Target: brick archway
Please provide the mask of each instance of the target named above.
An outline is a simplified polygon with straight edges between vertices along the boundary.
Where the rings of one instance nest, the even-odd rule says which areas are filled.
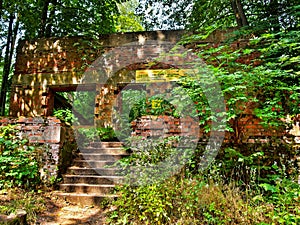
[[[162,53],[168,53],[186,32],[182,30],[175,31],[160,31],[114,34],[101,36],[98,40],[93,40],[87,37],[44,38],[33,40],[28,40],[20,41],[17,51],[17,56],[12,84],[11,93],[10,116],[14,117],[23,116],[47,116],[51,114],[52,109],[51,90],[51,86],[62,87],[66,87],[81,84],[97,84],[100,92],[99,87],[105,85],[108,80],[107,78],[112,77],[111,82],[117,82],[122,83],[131,82],[133,74],[127,76],[123,76],[117,72],[124,68],[131,72],[139,66],[155,62],[157,67],[180,67],[185,66],[184,61],[188,59],[189,53],[184,57],[163,55]],[[225,39],[225,32],[218,32],[213,34],[202,42],[209,44],[218,43]],[[90,67],[85,73],[84,68],[92,63],[96,59],[92,66],[102,65],[104,69],[98,73]],[[179,55],[188,49],[181,46],[181,50],[176,50]],[[90,73],[90,79],[84,79],[82,75]],[[104,61],[96,61],[100,57]],[[114,77],[110,74],[119,74]],[[189,60],[193,61],[196,59],[192,58]]]

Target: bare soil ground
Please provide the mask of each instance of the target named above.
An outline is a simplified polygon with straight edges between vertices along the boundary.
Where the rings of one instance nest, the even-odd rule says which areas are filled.
[[[58,197],[50,191],[47,191],[39,194],[37,193],[27,193],[22,190],[16,190],[1,192],[0,190],[0,205],[2,208],[6,207],[6,209],[24,209],[27,213],[27,220],[30,225],[103,225],[107,224],[105,216],[106,212],[110,209],[102,209],[105,207],[97,206],[82,206],[70,203]]]
[[[45,225],[75,225],[79,224],[86,225],[106,225],[105,218],[105,210],[98,206],[82,206],[70,203],[58,198],[52,194],[49,195],[52,197],[48,197],[45,203],[46,209],[37,215],[37,220],[34,224]]]

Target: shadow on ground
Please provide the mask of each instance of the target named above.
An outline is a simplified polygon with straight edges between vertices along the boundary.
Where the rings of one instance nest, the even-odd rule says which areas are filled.
[[[38,214],[37,217],[36,225],[79,225],[77,224],[83,225],[87,224],[92,225],[102,225],[106,224],[105,221],[105,212],[101,207],[97,206],[82,206],[69,203],[56,196],[52,194],[50,198],[46,199],[45,206],[46,206],[46,210]]]

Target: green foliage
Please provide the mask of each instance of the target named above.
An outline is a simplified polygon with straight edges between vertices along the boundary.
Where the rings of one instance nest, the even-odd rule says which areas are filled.
[[[152,182],[146,185],[134,186],[123,185],[118,187],[119,198],[111,203],[116,209],[110,212],[108,219],[110,224],[234,224],[298,224],[300,220],[300,213],[299,209],[300,203],[300,186],[292,180],[287,178],[288,167],[286,161],[278,167],[275,161],[270,165],[263,159],[270,159],[270,155],[266,158],[264,153],[259,151],[246,155],[242,153],[243,149],[226,148],[224,152],[208,169],[194,173],[190,165],[197,165],[197,161],[189,163],[181,173],[167,178],[162,182]],[[142,143],[137,150],[133,149],[133,157],[122,159],[120,163],[123,167],[132,165],[147,166],[160,162],[163,158],[168,156],[169,150],[168,146],[152,142],[148,143],[151,148],[146,148],[147,143],[136,139],[137,144]],[[142,175],[144,171],[140,170],[138,174]],[[268,171],[267,175],[261,171]],[[197,157],[190,160],[199,160]],[[158,176],[153,173],[153,177]]]
[[[216,77],[221,87],[226,103],[226,119],[227,125],[226,129],[232,133],[234,142],[238,143],[242,140],[246,130],[245,125],[253,119],[257,118],[261,119],[261,124],[268,130],[275,130],[280,133],[289,124],[282,119],[289,115],[293,117],[300,113],[299,106],[300,102],[299,93],[299,59],[297,51],[300,41],[298,32],[292,31],[283,31],[275,33],[266,33],[251,40],[248,46],[243,48],[233,48],[230,41],[222,45],[210,47],[201,45],[197,54],[201,58],[208,64],[207,71],[211,74]],[[204,125],[204,130],[207,122],[219,114],[212,111],[210,106],[203,96],[206,96],[199,80],[192,77],[184,77],[178,82],[186,91],[196,104],[197,112],[200,119],[200,124]],[[186,41],[191,42],[204,38],[200,35],[195,35],[194,38],[190,36]],[[255,117],[249,118],[243,125],[239,121],[246,120],[247,114],[252,111]],[[240,30],[240,35],[244,31]]]
[[[36,221],[37,214],[46,209],[44,196],[40,195],[43,194],[40,190],[36,192],[31,190],[25,190],[18,188],[9,188],[11,189],[6,189],[0,190],[0,214],[8,215],[11,213],[15,213],[16,211],[21,209],[26,211],[27,215],[26,218],[28,223],[33,225]]]
[[[113,204],[117,209],[111,212],[108,219],[111,224],[221,224],[270,224],[272,223],[277,224],[283,221],[293,224],[292,221],[298,222],[298,215],[291,216],[289,220],[273,216],[273,209],[282,210],[276,207],[279,207],[271,202],[261,202],[257,204],[258,197],[251,199],[249,195],[245,197],[243,192],[236,187],[231,185],[208,183],[204,182],[201,177],[195,177],[192,179],[188,179],[177,177],[173,177],[160,184],[155,184],[144,186],[135,187],[123,186],[118,189],[123,193]],[[288,215],[288,211],[285,211],[285,215]],[[296,205],[290,204],[288,207]]]
[[[8,187],[12,187],[16,186],[29,188],[35,186],[40,183],[39,171],[38,158],[38,154],[33,146],[28,145],[28,141],[17,136],[16,131],[13,126],[0,127],[0,188]]]
[[[206,29],[207,27],[214,26],[215,28],[220,27],[229,27],[233,26],[235,22],[231,7],[229,1],[223,0],[203,1],[205,0],[196,0],[194,5],[193,6],[192,14],[189,18],[189,25],[192,29],[196,30],[200,28],[202,29]]]
[[[297,184],[289,180],[277,175],[275,184],[265,183],[260,184],[260,186],[263,190],[266,197],[264,199],[258,198],[256,204],[260,201],[267,201],[274,205],[274,210],[267,213],[267,217],[269,217],[272,221],[276,221],[279,224],[291,224],[295,225],[300,223],[300,210],[299,206],[300,192],[300,188],[299,184]]]
[[[69,125],[89,125],[93,124],[94,120],[94,114],[95,96],[95,92],[79,90],[75,92],[56,92],[55,99],[55,107],[53,115],[57,117]]]
[[[160,185],[153,184],[153,185],[146,187],[142,186],[135,189],[127,186],[121,188],[125,196],[121,199],[117,200],[116,205],[120,207],[120,211],[114,211],[110,217],[113,219],[111,224],[131,224],[135,222],[146,224],[166,224],[169,220],[168,216],[172,209],[171,196],[169,196],[163,192]],[[139,211],[136,211],[136,209],[133,205],[139,206]]]
[[[80,128],[76,131],[78,131],[78,141],[82,143],[88,142],[101,141],[118,141],[118,139],[114,130],[112,127],[100,127],[94,128],[96,127],[92,127],[90,128]]]
[[[133,90],[123,90],[122,93],[122,100],[124,104],[122,104],[122,110],[124,117],[128,117],[128,123],[142,116],[147,115],[156,115],[154,116],[163,115],[167,115],[177,117],[179,117],[179,113],[172,103],[164,99],[163,96],[157,95],[152,96],[148,98],[145,91]]]
[[[118,16],[117,21],[116,28],[117,32],[132,32],[143,31],[144,29],[142,25],[141,24],[141,19],[137,16],[135,14],[135,12],[134,12],[138,4],[138,1],[136,0],[132,0],[130,1],[122,2],[117,4],[120,15]]]
[[[64,0],[59,2],[50,0],[51,1],[39,1],[23,0],[21,1],[4,1],[3,6],[2,17],[8,17],[9,13],[19,14],[20,25],[20,30],[24,31],[20,34],[30,39],[35,38],[38,36],[54,36],[83,35],[92,36],[107,33],[115,32],[115,18],[118,14],[117,1],[111,0],[103,0],[100,5],[98,1],[68,1]]]
[[[101,141],[116,141],[118,140],[115,133],[114,129],[111,127],[104,127],[102,128],[97,128],[97,133]]]
[[[135,165],[141,166],[141,167],[145,165],[154,165],[163,160],[164,160],[170,156],[174,151],[175,145],[179,142],[180,138],[180,137],[175,136],[164,138],[160,137],[156,139],[148,139],[138,136],[134,137],[134,136],[128,139],[129,144],[128,142],[126,145],[131,146],[130,149],[132,152],[130,159],[134,164]],[[127,162],[128,158],[126,158]]]
[[[143,24],[146,30],[169,30],[182,29],[186,27],[188,17],[189,17],[193,2],[180,0],[176,1],[162,0],[163,1],[151,0],[140,0],[138,6],[135,11],[136,15],[141,16]]]
[[[150,183],[155,183],[159,182],[163,180],[171,174],[177,169],[177,161],[184,160],[190,153],[189,149],[185,149],[184,153],[180,153],[180,149],[175,148],[180,142],[180,137],[175,136],[164,138],[161,137],[153,139],[148,139],[138,136],[134,137],[134,135],[127,140],[126,146],[131,146],[127,150],[132,153],[130,156],[118,161],[114,166],[119,167],[126,177],[128,182],[137,185],[142,185]],[[179,166],[181,165],[179,162]]]
[[[240,13],[240,9],[235,12],[233,4],[239,4],[241,9],[243,10],[249,27],[253,30],[259,31],[266,30],[278,30],[282,28],[287,29],[296,29],[299,24],[299,2],[295,0],[289,1],[285,0],[279,1],[237,1],[215,0],[206,1],[204,0],[195,0],[188,24],[191,29],[196,30],[204,30],[208,27],[217,27],[221,28],[241,26],[237,21],[239,19],[235,17],[236,13]]]
[[[143,99],[136,103],[131,109],[129,115],[129,121],[133,121],[139,117],[146,115],[154,115],[156,116],[161,115],[165,115],[177,117],[179,116],[178,113],[173,105],[159,96],[154,96],[147,99]]]
[[[176,110],[180,112],[179,116],[187,112],[189,116],[198,117],[201,128],[203,128],[204,132],[208,132],[211,131],[211,121],[218,122],[220,118],[224,117],[225,110],[224,105],[218,103],[223,103],[223,93],[221,93],[219,89],[219,85],[216,79],[212,78],[214,75],[212,70],[208,67],[204,66],[195,69],[199,73],[192,76],[181,77],[177,82],[178,86],[172,90],[172,94],[175,98],[170,102],[177,106]],[[218,127],[214,127],[217,129],[224,130],[225,129],[224,124],[224,120],[223,123],[219,123]]]
[[[58,109],[53,112],[53,115],[68,125],[72,125],[76,120],[76,119],[71,110],[69,109]]]

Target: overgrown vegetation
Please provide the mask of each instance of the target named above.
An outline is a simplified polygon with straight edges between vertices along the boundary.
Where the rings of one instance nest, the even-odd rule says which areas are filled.
[[[41,164],[41,152],[38,148],[29,144],[27,139],[23,139],[19,134],[15,126],[11,125],[0,127],[0,214],[8,215],[19,209],[24,209],[27,213],[27,219],[29,223],[34,222],[38,212],[45,210],[43,197],[40,194],[41,180],[39,171]]]
[[[190,178],[174,177],[167,180],[161,184],[155,184],[134,188],[126,186],[121,188],[122,194],[120,198],[113,203],[118,208],[110,214],[110,223],[113,224],[221,224],[298,224],[300,220],[299,203],[299,199],[300,193],[299,186],[284,179],[286,188],[277,188],[275,193],[273,193],[271,198],[265,196],[264,190],[261,189],[255,193],[247,194],[233,184],[226,184],[204,181],[202,176]]]
[[[118,164],[126,172],[128,168],[134,168],[134,174],[139,174],[139,183],[135,182],[127,185],[119,186],[117,190],[121,197],[110,204],[117,208],[109,214],[108,220],[110,224],[243,224],[298,224],[300,220],[300,187],[295,180],[297,172],[294,166],[295,161],[291,160],[283,161],[284,157],[271,161],[272,147],[278,151],[280,147],[283,154],[297,154],[287,146],[278,146],[277,149],[271,144],[264,147],[257,145],[257,149],[246,149],[246,144],[243,148],[249,152],[244,154],[232,148],[225,147],[217,159],[205,170],[199,169],[199,161],[203,150],[200,145],[194,152],[188,163],[176,175],[164,177],[162,173],[156,170],[156,165],[176,152],[176,146],[169,143],[171,139],[175,144],[179,138],[170,138],[158,141],[134,139],[132,141],[133,148],[132,157],[121,160]],[[130,179],[134,178],[133,173],[126,173]],[[149,168],[153,173],[149,174]]]
[[[182,89],[173,89],[174,96],[184,89],[196,106],[192,114],[199,117],[200,124],[205,132],[210,133],[210,122],[225,115],[226,129],[231,135],[231,143],[226,143],[213,163],[205,170],[199,164],[204,150],[199,146],[193,153],[180,172],[169,176],[158,172],[156,165],[176,152],[176,143],[179,139],[135,140],[135,144],[131,143],[132,156],[119,162],[125,173],[133,165],[142,185],[136,186],[120,186],[118,190],[120,197],[110,204],[118,208],[109,214],[110,224],[300,224],[300,188],[295,176],[297,169],[294,156],[299,155],[299,151],[281,143],[281,137],[274,136],[275,141],[268,139],[268,145],[259,144],[251,146],[242,143],[247,137],[245,124],[238,123],[245,118],[245,111],[250,110],[252,116],[246,123],[259,118],[264,128],[276,135],[299,121],[300,66],[299,1],[234,1],[215,0],[211,1],[195,0],[193,4],[188,1],[140,1],[136,12],[141,15],[146,29],[178,27],[189,27],[200,32],[183,40],[182,44],[196,46],[195,53],[207,63],[206,72],[217,79],[226,102],[226,113],[216,107],[212,109],[208,102],[198,77],[185,77],[177,82]],[[34,2],[25,0],[19,1],[1,1],[1,12],[0,17],[2,24],[0,36],[5,44],[0,60],[1,72],[0,114],[4,114],[10,85],[16,41],[20,36],[27,38],[73,35],[87,35],[92,37],[116,31],[143,30],[133,11],[137,3],[120,5],[119,1],[105,0],[102,5],[97,1],[65,1],[47,0]],[[1,198],[0,213],[9,213],[19,207],[23,207],[32,215],[41,208],[42,201],[36,199],[28,190],[39,184],[37,149],[27,145],[27,141],[20,138],[12,127],[8,126],[0,129],[0,186],[2,194],[9,196],[18,193],[16,197],[8,197],[6,201]],[[129,113],[129,122],[143,115],[166,115],[181,116],[174,108],[175,102],[164,102],[160,96],[155,96],[149,101],[138,93],[134,95],[128,91],[129,108],[124,110]],[[235,30],[234,34],[226,43],[211,45],[203,44],[202,40],[219,28]],[[82,130],[82,136],[90,141],[100,140],[112,140],[117,136],[111,128]],[[71,110],[59,111],[54,114],[70,125],[73,121],[73,116]],[[176,104],[184,108],[184,101],[178,97]],[[18,189],[14,192],[6,191],[15,186],[26,190]],[[87,63],[91,60],[84,55],[82,60]],[[146,168],[152,168],[152,174],[147,173]],[[93,110],[94,102],[88,105]],[[293,144],[293,136],[288,139]],[[290,121],[284,120],[289,115]],[[148,16],[154,13],[157,17]],[[95,52],[99,51],[95,44]]]
[[[31,191],[25,190],[18,188],[12,188],[8,189],[4,189],[0,190],[0,214],[9,215],[16,212],[16,210],[17,210],[21,209],[26,211],[27,215],[27,220],[28,224],[34,224],[36,220],[37,214],[45,210],[46,209],[45,204],[45,198],[44,193],[41,192],[43,191]],[[0,224],[2,224],[1,222],[0,220]]]
[[[122,101],[127,104],[122,104],[122,115],[129,118],[126,121],[130,122],[142,116],[147,115],[156,115],[154,116],[163,115],[167,115],[177,117],[179,116],[179,114],[174,106],[168,101],[164,99],[164,96],[156,95],[149,97],[146,96],[146,91],[142,90],[132,90],[128,89],[122,91]]]
[[[294,143],[292,135],[287,137],[292,145],[282,143],[282,136],[285,130],[299,121],[299,75],[299,66],[300,60],[298,52],[300,43],[298,14],[293,11],[297,6],[289,8],[291,26],[278,28],[279,22],[272,20],[269,27],[263,23],[264,30],[258,31],[254,28],[237,29],[234,36],[224,43],[212,46],[201,42],[206,35],[213,32],[217,26],[206,27],[206,33],[190,36],[181,43],[187,45],[191,44],[198,46],[195,53],[207,63],[207,69],[211,75],[216,77],[221,87],[222,93],[226,102],[226,131],[231,134],[231,139],[223,145],[216,159],[208,168],[202,168],[199,164],[203,155],[203,146],[198,146],[188,162],[179,173],[153,182],[160,174],[153,173],[152,176],[139,176],[146,181],[137,186],[131,185],[119,186],[118,192],[121,196],[110,204],[117,208],[110,213],[108,219],[110,224],[266,224],[300,224],[300,188],[297,175],[299,171],[297,164],[296,157],[299,153],[299,149],[291,147]],[[119,163],[124,169],[133,167],[142,175],[146,172],[145,167],[153,168],[169,153],[176,151],[176,147],[161,145],[152,146],[152,140],[141,140],[138,149],[133,148],[133,155]],[[209,135],[210,129],[209,122],[220,116],[221,109],[213,111],[206,99],[204,92],[198,77],[183,77],[177,83],[185,89],[195,104],[195,113],[199,116],[200,124]],[[267,138],[265,144],[259,142],[251,144],[242,143],[248,138],[246,124],[254,120],[259,121],[263,128],[273,134],[273,138]],[[244,123],[239,123],[249,116],[250,111],[252,116]],[[258,138],[265,138],[260,134],[252,134]],[[243,43],[239,43],[246,39],[250,41]],[[286,121],[287,116],[292,119]]]
[[[40,183],[39,164],[39,153],[37,149],[33,146],[28,145],[28,140],[22,138],[17,135],[17,130],[12,126],[7,126],[3,127],[0,127],[0,178],[0,188],[22,187],[28,189],[33,188]]]
[[[84,143],[85,144],[89,144],[90,142],[109,141],[118,141],[118,139],[114,130],[112,127],[100,127],[98,128],[93,127],[89,128],[81,128],[77,129],[77,143],[80,144]]]

